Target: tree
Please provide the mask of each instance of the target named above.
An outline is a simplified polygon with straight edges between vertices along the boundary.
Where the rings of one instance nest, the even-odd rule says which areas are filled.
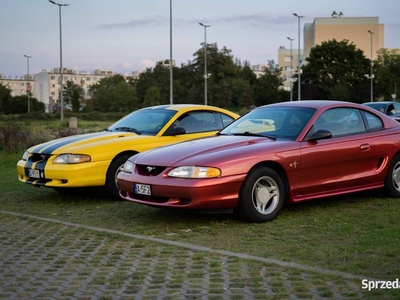
[[[121,75],[118,74],[113,76],[105,77],[100,80],[95,84],[91,85],[89,88],[89,95],[93,95],[98,94],[98,91],[100,88],[104,90],[110,91],[114,91],[116,86],[119,82],[125,81],[125,78]]]
[[[138,80],[136,82],[135,86],[139,105],[140,105],[144,102],[146,90],[150,87],[155,85],[155,83],[152,76],[152,68],[147,68],[145,72],[142,72],[139,76]]]
[[[392,95],[397,92],[396,98],[399,99],[397,89],[398,87],[400,90],[400,53],[395,50],[381,49],[378,52],[378,56],[376,61],[374,61],[374,95],[378,98],[388,100],[392,99]]]
[[[28,99],[27,95],[20,95],[22,96],[18,96],[10,97],[7,101],[7,103],[3,110],[5,114],[18,114],[27,113],[28,109]],[[30,105],[30,109],[33,113],[33,111],[44,112],[45,110],[45,105],[44,103],[39,101],[35,98],[31,97],[29,103]]]
[[[273,60],[270,61],[268,61],[268,66],[264,70],[264,74],[257,80],[257,84],[255,88],[255,104],[258,106],[267,104],[280,102],[282,101],[281,97],[280,88],[284,82],[281,76],[282,69],[277,66]]]
[[[72,106],[73,111],[78,112],[81,105],[81,101],[83,97],[82,90],[81,86],[77,84],[73,83],[73,81],[67,81],[65,86],[64,84],[63,89],[63,100],[65,104],[71,104]]]
[[[4,113],[5,114],[9,113],[9,105],[11,97],[11,90],[5,86],[1,83],[0,84],[0,112]]]
[[[208,92],[207,94],[208,104],[223,107],[229,107],[232,99],[232,87],[233,79],[239,76],[240,71],[240,67],[235,64],[231,51],[225,47],[218,51],[218,47],[215,42],[214,44],[207,44],[207,72],[209,75],[207,83],[207,88]],[[195,58],[192,64],[192,69],[195,74],[199,85],[202,86],[204,91],[204,63],[205,59],[204,46],[194,53]],[[202,94],[202,99],[204,99],[204,92]],[[204,104],[204,101],[199,102]]]
[[[146,90],[145,97],[145,99],[143,103],[143,107],[159,105],[161,100],[159,88],[156,86],[152,86]]]
[[[240,68],[239,79],[234,79],[233,84],[232,106],[238,106],[242,108],[247,108],[251,107],[255,105],[255,88],[257,84],[257,76],[250,67],[250,63],[245,60],[244,66]]]
[[[368,80],[364,75],[369,73],[369,61],[364,55],[363,51],[356,48],[354,44],[344,40],[339,42],[335,40],[329,40],[311,49],[310,56],[306,58],[307,64],[302,67],[302,84],[306,89],[306,93],[301,94],[304,100],[306,94],[312,94],[315,99],[328,99],[345,100],[355,102],[362,102],[366,101],[364,94],[359,92],[366,87]],[[296,88],[293,93],[297,93]],[[294,86],[298,85],[295,82]]]
[[[232,93],[231,106],[233,107],[248,108],[254,105],[254,91],[253,87],[250,83],[250,82],[242,78],[235,78],[232,82]]]
[[[157,87],[159,91],[159,104],[165,104],[169,103],[169,96],[170,92],[169,87],[169,68],[160,63],[159,63],[153,68],[148,68],[145,72],[141,73],[139,78],[136,83],[136,89],[139,106],[142,108],[146,100],[146,95],[148,89],[153,87]]]
[[[263,79],[259,81],[250,67],[250,63],[245,60],[244,64],[239,60],[234,58],[230,50],[224,47],[220,50],[215,42],[214,44],[207,44],[207,104],[227,108],[248,108],[256,104],[257,96],[259,103],[277,102],[288,99],[288,93],[279,88],[282,84],[281,71],[272,60]],[[204,45],[193,54],[194,59],[182,65],[178,68],[174,67],[173,72],[173,103],[191,103],[204,104],[204,72],[205,54]],[[135,81],[138,102],[141,107],[151,103],[162,104],[169,104],[170,78],[169,66],[159,63],[153,68],[149,68],[144,72],[140,74],[139,79]],[[154,97],[153,101],[150,97]]]
[[[128,112],[136,109],[138,105],[135,87],[131,83],[127,82],[122,75],[113,75],[115,76],[106,77],[100,80],[97,84],[93,85],[89,88],[89,93],[93,96],[87,104],[87,110],[89,111],[96,110],[102,112]]]
[[[241,68],[240,73],[240,78],[241,78],[249,82],[250,85],[253,86],[257,84],[257,77],[256,75],[251,68],[249,62],[245,62],[244,66]]]

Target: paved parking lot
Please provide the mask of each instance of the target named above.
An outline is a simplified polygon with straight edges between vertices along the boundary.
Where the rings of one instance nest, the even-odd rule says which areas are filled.
[[[0,299],[269,299],[363,299],[368,293],[361,289],[361,277],[355,275],[263,258],[202,247],[149,237],[136,235],[28,215],[0,211]]]

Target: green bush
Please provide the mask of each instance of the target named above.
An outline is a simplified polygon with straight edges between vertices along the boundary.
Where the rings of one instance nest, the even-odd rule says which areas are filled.
[[[24,126],[18,123],[7,123],[9,124],[0,125],[0,150],[11,152],[14,151],[23,151],[27,148],[33,145],[41,143],[55,138],[56,136],[48,130],[31,128],[33,127]]]
[[[88,121],[116,121],[128,114],[116,112],[106,113],[101,113],[97,111],[91,111],[93,112],[84,113],[80,113],[79,116],[80,119]]]
[[[15,151],[23,151],[32,146],[38,144],[46,142],[55,139],[83,133],[86,131],[83,129],[74,129],[67,126],[63,128],[55,127],[50,127],[39,123],[35,124],[23,125],[20,123],[9,123],[0,125],[0,151],[14,152]]]
[[[64,119],[61,124],[68,126],[68,121],[70,117],[76,117],[80,120],[91,121],[104,121],[115,122],[129,113],[115,112],[105,113],[101,113],[97,111],[92,112],[64,112]],[[59,112],[55,113],[31,112],[32,113],[18,114],[10,114],[8,115],[4,114],[0,114],[0,122],[28,121],[56,121],[61,120]]]

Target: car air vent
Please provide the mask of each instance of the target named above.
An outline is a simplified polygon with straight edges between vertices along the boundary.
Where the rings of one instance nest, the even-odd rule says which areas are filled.
[[[156,176],[158,175],[166,169],[166,167],[161,166],[143,165],[136,165],[138,173],[141,175],[148,176]]]
[[[42,154],[35,154],[31,155],[29,159],[34,163],[34,162],[38,162],[47,161],[49,159],[50,155]]]
[[[153,196],[149,196],[134,194],[129,192],[128,194],[129,198],[131,198],[146,201],[154,203],[167,203],[170,198],[166,197]]]

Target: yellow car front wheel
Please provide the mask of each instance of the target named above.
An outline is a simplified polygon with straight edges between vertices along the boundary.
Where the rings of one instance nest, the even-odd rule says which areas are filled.
[[[119,195],[119,189],[117,185],[117,175],[120,171],[127,159],[133,155],[134,154],[123,154],[114,158],[109,167],[106,176],[106,182],[105,187],[110,196],[115,199],[122,199]]]

